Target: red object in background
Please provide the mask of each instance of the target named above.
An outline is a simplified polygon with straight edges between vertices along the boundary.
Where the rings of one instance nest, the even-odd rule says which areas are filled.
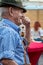
[[[33,42],[32,41],[27,49],[29,55],[30,61],[32,65],[36,65],[40,56],[43,51],[43,43]]]

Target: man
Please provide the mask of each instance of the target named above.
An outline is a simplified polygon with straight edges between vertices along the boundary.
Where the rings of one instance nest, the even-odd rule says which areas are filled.
[[[25,64],[24,61],[24,48],[21,40],[19,34],[19,30],[20,30],[18,26],[16,26],[22,22],[19,22],[18,19],[22,16],[25,11],[26,13],[26,11],[22,6],[22,5],[21,1],[17,0],[11,0],[13,1],[9,0],[1,0],[0,5],[0,6],[2,10],[2,15],[1,13],[2,18],[2,22],[0,24],[0,62],[4,64],[2,65],[24,65]],[[29,62],[28,64],[30,64]]]

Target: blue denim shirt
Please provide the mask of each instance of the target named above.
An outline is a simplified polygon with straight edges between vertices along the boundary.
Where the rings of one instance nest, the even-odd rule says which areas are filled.
[[[11,21],[7,19],[2,19],[2,21],[0,23],[0,59],[4,58],[8,58],[13,60],[17,62],[18,64],[19,65],[25,64],[24,63],[24,50],[21,39],[20,38],[18,31],[19,33],[19,27]]]

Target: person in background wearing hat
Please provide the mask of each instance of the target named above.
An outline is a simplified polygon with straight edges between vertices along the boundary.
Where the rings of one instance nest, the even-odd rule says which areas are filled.
[[[22,16],[24,12],[25,13],[26,11],[23,7],[21,1],[17,0],[11,0],[13,1],[9,0],[1,0],[0,3],[0,7],[2,11],[1,10],[1,15],[2,19],[0,23],[0,63],[2,63],[4,65],[25,65],[24,56],[24,49],[21,38],[20,39],[19,30],[20,30],[18,26],[18,24],[22,23],[18,21],[18,18]],[[30,63],[27,59],[28,63],[28,65],[30,65]]]

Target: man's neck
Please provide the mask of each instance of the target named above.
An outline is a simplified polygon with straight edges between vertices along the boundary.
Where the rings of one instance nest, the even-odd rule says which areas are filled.
[[[18,25],[18,19],[14,19],[8,16],[2,16],[3,18],[8,19],[17,25]]]

